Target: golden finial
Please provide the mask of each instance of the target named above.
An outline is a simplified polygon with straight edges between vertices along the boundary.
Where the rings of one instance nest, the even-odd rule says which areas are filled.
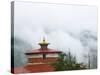
[[[48,43],[45,39],[45,37],[43,37],[43,40],[39,43],[42,44],[48,44]]]

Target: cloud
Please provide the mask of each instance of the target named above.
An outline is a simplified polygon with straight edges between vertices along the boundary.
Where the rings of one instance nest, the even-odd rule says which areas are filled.
[[[34,4],[34,5],[30,3],[21,3],[17,2],[15,6],[15,15],[14,32],[14,38],[16,38],[17,37],[20,41],[18,41],[17,39],[15,46],[20,48],[15,48],[16,51],[21,51],[23,48],[22,54],[27,51],[33,50],[37,48],[39,48],[39,46],[38,44],[43,37],[44,35],[50,44],[48,47],[51,47],[49,48],[60,50],[66,53],[69,51],[71,51],[72,54],[76,56],[78,61],[80,62],[84,62],[84,55],[86,55],[89,50],[95,48],[96,51],[97,49],[96,50],[97,43],[97,34],[96,36],[97,30],[97,9],[96,7],[80,6],[63,5],[59,6],[59,5],[56,6],[51,4],[51,5],[44,6],[46,5],[44,4]],[[23,41],[26,42],[21,45],[21,44],[18,43],[21,41]],[[28,46],[25,45],[29,44],[28,45]],[[87,32],[88,31],[90,32]]]

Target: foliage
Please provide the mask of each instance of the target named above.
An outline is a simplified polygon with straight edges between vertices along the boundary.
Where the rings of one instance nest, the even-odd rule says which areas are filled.
[[[81,63],[77,63],[76,58],[75,56],[72,56],[70,52],[67,54],[63,53],[59,54],[58,61],[59,62],[52,63],[52,65],[55,69],[55,71],[60,71],[71,70],[75,70],[86,69],[86,67]]]

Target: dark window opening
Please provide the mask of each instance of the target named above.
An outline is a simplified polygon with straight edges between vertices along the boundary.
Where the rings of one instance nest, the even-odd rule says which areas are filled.
[[[43,59],[46,59],[46,54],[43,54]]]

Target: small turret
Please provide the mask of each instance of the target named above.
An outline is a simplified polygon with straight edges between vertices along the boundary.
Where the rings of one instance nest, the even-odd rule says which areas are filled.
[[[42,50],[47,50],[47,46],[51,43],[49,43],[45,40],[45,36],[42,41],[42,42],[39,43],[39,45],[40,45]]]

